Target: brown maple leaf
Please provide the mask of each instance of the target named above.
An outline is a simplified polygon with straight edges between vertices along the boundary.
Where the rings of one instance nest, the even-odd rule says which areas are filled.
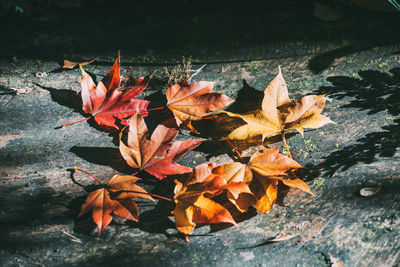
[[[242,180],[227,179],[230,173],[228,172],[221,171],[222,166],[217,166],[213,163],[205,163],[198,165],[188,177],[183,184],[176,180],[175,197],[177,197],[188,190],[203,192],[208,192],[209,195],[215,196],[226,190],[228,199],[239,211],[244,212],[248,210],[248,207],[256,203],[256,200],[246,182]]]
[[[219,176],[211,174],[206,177],[195,177],[195,170],[189,178],[190,181],[182,185],[182,183],[175,181],[177,185],[175,189],[175,200],[176,206],[172,213],[175,219],[175,223],[178,231],[185,235],[185,239],[189,242],[188,236],[192,233],[197,223],[205,223],[209,224],[214,223],[229,223],[234,225],[236,224],[229,211],[220,204],[211,199],[213,197],[223,192],[225,189],[230,190],[236,195],[243,191],[246,191],[247,185],[234,183],[232,184],[228,184]],[[198,171],[202,172],[201,167],[204,170],[209,167],[203,164],[196,170]]]
[[[271,149],[263,149],[253,154],[247,164],[239,162],[235,162],[216,167],[211,172],[221,177],[229,183],[236,182],[242,182],[248,184],[252,193],[253,193],[257,200],[255,206],[260,212],[265,213],[271,209],[277,198],[278,192],[278,181],[279,181],[288,186],[298,188],[308,193],[312,194],[306,183],[297,177],[296,171],[305,168],[291,158],[279,153],[279,147]],[[249,202],[248,204],[245,199],[241,203],[243,210],[247,210]]]
[[[117,175],[119,174],[113,176],[105,186],[90,193],[82,207],[78,217],[79,217],[92,210],[92,217],[98,228],[100,234],[107,227],[112,220],[112,216],[113,214],[132,221],[138,221],[138,209],[137,205],[133,199],[137,197],[150,199],[154,199],[142,188],[135,184],[140,178],[128,175]],[[80,169],[76,168],[74,169],[78,170]]]
[[[159,124],[152,134],[150,140],[148,138],[149,135],[147,127],[142,116],[137,112],[129,121],[129,129],[127,142],[127,146],[121,141],[122,131],[120,135],[120,151],[123,157],[130,166],[136,169],[144,170],[159,179],[164,179],[166,175],[181,174],[191,172],[191,168],[174,163],[188,151],[193,149],[206,139],[194,139],[172,142],[178,133],[177,129],[168,128]]]
[[[167,101],[168,101],[166,106],[173,112],[177,125],[179,126],[183,124],[189,127],[192,131],[195,131],[191,125],[191,121],[199,120],[215,111],[225,107],[235,101],[221,93],[211,92],[215,83],[211,82],[201,81],[189,84],[186,78],[183,82],[174,85],[168,88],[166,94]]]
[[[138,112],[140,112],[142,116],[147,116],[147,108],[150,101],[133,99],[136,97],[146,88],[151,78],[152,74],[146,77],[142,77],[135,79],[129,77],[126,83],[121,83],[120,70],[120,56],[118,52],[118,56],[114,64],[102,80],[96,86],[91,77],[91,76],[82,69],[82,78],[80,82],[82,88],[81,93],[83,105],[83,111],[92,115],[82,121],[89,119],[93,117],[97,124],[114,128],[119,129],[116,123],[118,121],[127,126],[127,118]],[[73,123],[69,123],[62,125],[65,126]]]
[[[253,154],[250,159],[248,165],[254,175],[250,187],[252,191],[257,198],[257,202],[256,207],[260,212],[265,213],[270,210],[277,197],[278,191],[278,181],[280,181],[287,186],[300,189],[308,193],[312,194],[307,184],[296,176],[296,171],[305,168],[291,158],[279,153],[279,147],[271,149],[264,149]]]
[[[239,117],[247,123],[233,131],[226,137],[229,139],[243,140],[258,135],[262,135],[262,141],[266,138],[281,134],[287,150],[284,133],[289,130],[296,129],[302,136],[305,128],[318,128],[324,125],[332,122],[329,118],[321,114],[325,104],[326,98],[326,94],[320,95],[310,95],[302,97],[296,102],[292,102],[288,95],[288,92],[285,81],[279,67],[279,73],[271,82],[264,91],[264,96],[261,110],[256,110],[243,115],[225,111],[219,111],[227,114],[232,117]]]
[[[80,66],[84,66],[90,64],[95,61],[96,61],[96,59],[92,59],[92,60],[77,62],[70,61],[68,60],[64,60],[64,62],[62,68],[67,69],[72,69],[77,66],[79,65]]]

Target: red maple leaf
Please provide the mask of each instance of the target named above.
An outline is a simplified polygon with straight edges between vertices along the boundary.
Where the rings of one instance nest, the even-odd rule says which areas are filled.
[[[78,122],[94,118],[97,124],[114,128],[119,129],[116,123],[118,120],[121,124],[128,125],[127,120],[128,118],[137,112],[140,112],[142,116],[147,116],[148,114],[147,108],[150,101],[133,99],[136,97],[147,87],[153,73],[145,77],[141,77],[136,79],[128,77],[121,82],[120,67],[120,56],[118,52],[118,56],[114,64],[102,80],[96,85],[90,75],[81,68],[82,72],[82,77],[80,82],[81,86],[82,106],[85,113],[91,114],[91,116]],[[62,125],[65,126],[73,123],[69,123]]]

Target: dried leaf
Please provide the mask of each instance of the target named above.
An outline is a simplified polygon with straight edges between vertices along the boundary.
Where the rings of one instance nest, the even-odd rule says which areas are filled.
[[[116,123],[119,120],[122,124],[127,125],[127,119],[134,114],[138,112],[143,116],[147,116],[147,108],[150,101],[133,99],[137,96],[146,88],[151,78],[152,74],[146,77],[141,77],[137,79],[127,79],[131,82],[124,87],[121,86],[120,67],[120,59],[119,54],[113,66],[102,80],[101,80],[96,87],[90,75],[88,74],[82,69],[82,74],[81,85],[82,89],[81,93],[83,105],[83,111],[92,115],[98,124],[116,128],[119,129]]]
[[[168,175],[181,174],[191,172],[191,168],[180,165],[174,162],[190,150],[195,148],[205,140],[203,139],[193,139],[182,141],[172,141],[179,134],[177,129],[168,128],[162,125],[157,126],[157,127],[152,134],[150,140],[148,138],[149,135],[148,130],[143,118],[140,114],[136,113],[129,121],[129,130],[127,144],[126,146],[121,140],[122,135],[122,131],[120,135],[120,152],[130,167],[137,169],[144,170],[159,179],[164,179]]]
[[[298,188],[308,193],[312,194],[307,184],[296,176],[295,172],[300,169],[305,169],[301,165],[291,158],[279,153],[279,148],[266,149],[262,150],[255,153],[251,157],[248,165],[252,171],[257,173],[261,176],[269,179],[282,181],[286,186]]]
[[[84,66],[89,64],[97,60],[96,58],[88,61],[74,62],[68,60],[64,60],[64,64],[63,64],[62,68],[67,69],[72,69],[77,66],[79,65],[80,66]]]
[[[235,225],[236,223],[229,212],[224,207],[212,200],[206,197],[201,193],[196,192],[196,193],[191,192],[189,193],[185,193],[181,195],[176,199],[175,198],[176,206],[172,212],[174,216],[177,229],[186,236],[186,240],[188,241],[188,237],[193,231],[195,227],[196,223],[222,223],[220,222],[229,223]]]
[[[189,84],[186,79],[182,83],[176,84],[168,88],[166,93],[167,103],[167,107],[173,112],[177,124],[179,127],[182,123],[192,130],[194,130],[190,123],[193,120],[199,120],[215,111],[225,107],[233,102],[231,98],[219,93],[211,92],[215,82],[208,82],[202,81]]]
[[[325,104],[326,94],[322,95],[315,95],[305,96],[301,98],[297,102],[293,103],[288,96],[288,92],[285,81],[279,67],[279,73],[271,82],[264,91],[264,97],[261,110],[256,110],[243,115],[225,111],[219,111],[233,117],[237,117],[242,119],[247,123],[232,131],[226,138],[233,139],[243,140],[258,135],[262,135],[262,139],[268,138],[292,129],[296,130],[303,135],[303,128],[317,128],[332,122],[329,118],[320,114]]]
[[[240,211],[245,211],[251,205],[255,205],[256,209],[262,213],[266,213],[271,209],[277,198],[278,194],[278,180],[290,187],[295,187],[312,194],[307,184],[296,176],[296,171],[305,168],[292,159],[279,153],[279,147],[271,149],[264,149],[254,153],[247,164],[236,162],[231,163],[216,167],[212,171],[213,174],[220,176],[228,183],[238,182],[242,182],[249,185],[250,191],[256,198],[256,202],[254,203],[250,200],[240,202],[241,207],[237,206]],[[239,204],[236,200],[233,204]]]
[[[368,197],[373,196],[379,192],[381,188],[381,186],[377,186],[379,187],[372,187],[362,188],[360,191],[360,195],[364,197]]]
[[[98,189],[90,193],[82,207],[78,217],[80,217],[92,209],[92,217],[99,230],[99,236],[112,220],[112,214],[117,215],[123,218],[134,221],[138,221],[138,208],[135,202],[132,198],[139,197],[153,200],[151,196],[142,188],[134,184],[140,179],[134,176],[124,175],[126,176],[114,175],[104,188]]]
[[[211,174],[206,177],[195,177],[196,173],[202,175],[206,172],[208,167],[206,164],[202,164],[199,168],[195,169],[189,179],[192,182],[187,182],[184,186],[179,182],[176,181],[177,185],[175,189],[175,198],[176,206],[173,212],[177,229],[186,236],[186,240],[188,240],[188,236],[192,233],[195,227],[196,223],[227,223],[236,224],[228,210],[210,198],[223,192],[224,189],[236,191],[235,193],[239,194],[241,190],[247,190],[242,186],[248,187],[243,183],[243,185],[235,184],[227,184],[222,177]],[[207,193],[208,197],[203,194]]]

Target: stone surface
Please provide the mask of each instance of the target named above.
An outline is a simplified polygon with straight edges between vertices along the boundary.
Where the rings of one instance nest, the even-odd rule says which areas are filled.
[[[338,259],[346,266],[397,266],[400,262],[400,194],[399,130],[400,126],[400,57],[398,53],[398,29],[389,26],[399,18],[394,15],[369,13],[357,10],[339,22],[321,23],[311,16],[310,6],[304,4],[297,8],[284,3],[268,11],[256,11],[253,16],[233,17],[240,8],[233,6],[222,12],[221,19],[200,9],[178,35],[177,40],[183,40],[184,33],[189,35],[188,50],[168,44],[165,50],[159,48],[163,36],[150,35],[161,32],[169,15],[157,10],[149,15],[150,22],[139,22],[143,48],[147,43],[152,51],[136,50],[138,43],[129,47],[132,37],[123,38],[111,29],[101,29],[117,39],[117,43],[95,44],[94,39],[100,40],[100,26],[90,21],[91,17],[81,18],[88,26],[83,26],[76,32],[71,30],[78,22],[67,23],[68,12],[75,15],[98,9],[85,5],[53,13],[45,13],[51,21],[57,13],[62,26],[71,31],[60,33],[50,25],[38,23],[38,28],[28,36],[19,36],[34,27],[21,20],[12,27],[20,26],[18,35],[13,27],[1,33],[15,43],[4,42],[0,46],[4,52],[0,65],[0,262],[6,266],[111,265],[168,266],[332,266],[331,257]],[[304,94],[330,91],[332,102],[327,103],[324,113],[337,123],[306,132],[304,138],[295,134],[288,141],[296,160],[311,169],[307,182],[316,196],[293,190],[284,201],[285,206],[275,206],[266,216],[250,211],[237,226],[221,229],[207,225],[196,228],[188,243],[177,233],[171,213],[174,204],[161,200],[154,203],[138,200],[141,222],[132,224],[116,219],[99,238],[89,215],[77,220],[80,207],[94,182],[90,177],[80,173],[71,174],[70,168],[77,166],[91,172],[104,182],[117,172],[132,173],[118,153],[116,133],[104,132],[90,121],[55,130],[60,125],[83,118],[80,101],[76,94],[80,89],[77,80],[81,77],[78,70],[62,71],[56,57],[99,57],[98,62],[85,67],[99,80],[110,66],[117,49],[121,49],[123,74],[144,75],[157,68],[172,67],[166,63],[177,62],[181,55],[192,55],[195,70],[207,61],[206,67],[193,79],[216,81],[216,90],[238,100],[233,109],[243,112],[253,108],[262,100],[262,92],[281,66],[291,96],[296,98]],[[230,160],[232,154],[226,145],[211,140],[181,159],[180,163],[192,167],[208,160],[220,163]],[[162,70],[157,73],[142,97],[162,104],[167,80]],[[246,24],[245,17],[258,22],[255,32],[244,37],[224,50],[219,45],[233,42],[237,36],[219,36],[218,32],[228,28],[240,36],[245,29],[234,25]],[[173,185],[171,179],[162,183],[143,175],[142,186],[153,193],[172,197]],[[113,14],[107,20],[117,19],[113,27],[127,35],[131,29],[124,17]],[[359,193],[362,188],[379,186],[381,191],[370,197],[361,197]],[[278,243],[267,241],[281,233],[292,236]],[[158,113],[146,120],[153,128],[162,116]],[[167,24],[176,26],[164,35],[172,34],[179,27],[174,24],[187,20],[174,19]],[[214,27],[209,41],[197,36]],[[232,20],[230,27],[221,22],[224,16]],[[204,23],[208,18],[221,27]],[[179,138],[190,138],[189,133],[184,131]],[[273,25],[266,24],[272,18],[277,19]],[[99,0],[101,14],[106,13]],[[270,39],[280,29],[283,33]],[[213,44],[219,38],[225,42]],[[148,40],[143,36],[148,30]]]

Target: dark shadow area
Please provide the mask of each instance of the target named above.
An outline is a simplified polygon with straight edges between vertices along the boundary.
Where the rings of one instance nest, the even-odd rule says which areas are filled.
[[[115,170],[121,173],[132,173],[133,169],[128,166],[125,161],[122,157],[118,148],[104,147],[83,147],[73,146],[69,151],[88,162],[100,165],[109,166]]]
[[[65,53],[69,56],[84,55],[89,58],[101,56],[120,50],[135,63],[146,64],[179,62],[182,55],[191,56],[200,62],[226,62],[307,55],[326,52],[333,49],[316,45],[322,41],[331,42],[336,47],[341,47],[343,42],[351,44],[355,42],[357,48],[339,52],[334,57],[364,49],[373,45],[383,45],[392,44],[399,40],[398,17],[396,13],[371,12],[346,5],[346,17],[338,21],[328,22],[316,19],[313,15],[313,0],[300,1],[284,0],[280,1],[268,0],[261,2],[254,0],[244,3],[240,1],[164,1],[160,0],[140,1],[116,1],[111,4],[105,0],[82,0],[60,5],[58,1],[46,1],[33,0],[22,6],[24,12],[24,16],[6,16],[2,18],[1,39],[6,41],[0,44],[3,58],[10,58],[14,56],[41,59],[56,59],[63,60]],[[99,59],[97,64],[110,63],[106,60]],[[248,48],[256,48],[253,52]]]
[[[34,184],[20,186],[14,186],[0,187],[0,199],[1,205],[0,228],[0,250],[16,253],[23,250],[33,251],[41,247],[52,247],[60,240],[59,236],[41,236],[41,238],[34,238],[39,234],[33,230],[43,226],[45,230],[53,225],[68,224],[70,221],[68,214],[64,214],[66,203],[66,194],[59,194],[51,188],[44,185],[44,183],[36,185]],[[12,233],[18,233],[17,235]]]
[[[168,218],[171,214],[171,212],[174,208],[174,203],[163,200],[158,200],[152,209],[144,211],[145,212],[140,213],[140,217],[139,222],[135,223],[134,222],[130,223],[133,227],[138,228],[143,231],[150,233],[154,233],[163,234],[168,236],[167,229],[175,229],[175,223]],[[173,186],[171,190],[173,192]]]
[[[29,221],[41,220],[44,216],[43,215],[45,212],[45,206],[53,201],[55,192],[52,188],[42,186],[36,189],[39,189],[31,194],[21,194],[19,195],[7,194],[5,187],[1,189],[3,191],[1,195],[2,209],[3,215],[1,216],[0,223],[11,224],[23,224]],[[24,186],[19,187],[17,186],[8,186],[7,191],[22,192]]]
[[[244,221],[248,220],[256,216],[257,216],[257,210],[252,206],[250,206],[247,212],[242,213],[231,203],[227,197],[227,196],[226,192],[223,192],[223,193],[213,198],[216,202],[220,204],[229,211],[236,223],[240,223]],[[217,232],[234,226],[234,225],[227,223],[216,223],[212,224],[209,224],[210,228],[210,233]]]
[[[14,90],[10,89],[3,86],[0,86],[0,95],[15,95],[18,93]]]
[[[57,89],[49,87],[47,87],[37,83],[32,83],[35,85],[49,92],[53,101],[60,105],[67,107],[71,109],[75,112],[79,113],[84,116],[86,116],[82,109],[82,100],[80,94],[75,91],[66,89]]]
[[[235,102],[225,110],[235,113],[245,113],[256,109],[261,108],[263,99],[264,97],[264,92],[256,89],[250,86],[244,78],[243,81],[243,86],[238,92],[235,98]]]
[[[389,54],[398,53],[400,50],[400,40],[396,38],[390,39],[383,41],[378,38],[376,40],[372,40],[368,42],[362,43],[356,43],[342,47],[320,54],[316,56],[311,59],[308,65],[309,69],[315,74],[318,74],[327,69],[332,65],[334,61],[343,57],[382,46],[389,46],[382,49],[383,51],[380,52],[380,54]]]
[[[373,70],[361,71],[359,73],[360,78],[356,78],[339,76],[327,78],[332,84],[332,86],[320,88],[319,93],[331,91],[331,97],[335,99],[351,98],[350,102],[340,108],[354,108],[367,111],[369,115],[384,111],[389,114],[388,119],[390,124],[382,127],[382,131],[367,133],[364,137],[357,139],[354,143],[332,153],[324,159],[322,163],[318,165],[319,169],[332,175],[337,170],[345,170],[358,163],[364,163],[368,164],[374,162],[377,156],[384,157],[392,157],[400,146],[400,119],[396,117],[400,114],[400,68],[394,68],[388,73]],[[357,113],[352,118],[352,120],[357,120]]]
[[[80,213],[82,205],[85,203],[87,195],[86,195],[79,197],[75,198],[68,203],[68,211],[66,215],[74,220],[74,226],[73,231],[76,233],[82,234],[89,235],[93,233],[97,227],[97,226],[94,222],[92,216],[92,211],[89,212],[78,218],[78,214]]]
[[[67,107],[87,118],[87,117],[91,116],[83,112],[82,107],[82,100],[80,94],[72,90],[62,89],[57,89],[49,87],[44,86],[36,83],[33,83],[37,86],[49,92],[53,101],[60,105]],[[91,118],[86,121],[78,122],[81,123],[88,123],[89,125],[97,130],[108,132],[111,136],[116,137],[116,129],[109,127],[104,126],[100,126],[95,122],[93,118]],[[59,125],[54,128],[58,129],[62,128],[62,125]],[[70,123],[71,121],[66,120],[65,123]],[[67,127],[73,127],[73,125],[68,125]],[[119,123],[117,120],[116,124],[118,125]],[[93,78],[94,82],[96,83],[95,79]],[[92,73],[91,76],[95,76]],[[115,140],[112,141],[116,142]]]

